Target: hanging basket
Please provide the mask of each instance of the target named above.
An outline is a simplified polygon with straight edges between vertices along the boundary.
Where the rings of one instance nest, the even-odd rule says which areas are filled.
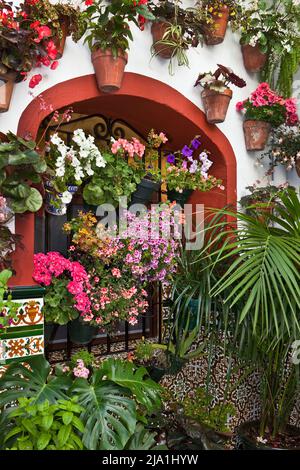
[[[232,90],[228,88],[222,92],[217,91],[208,89],[204,89],[201,94],[205,112],[207,121],[212,124],[221,123],[225,120],[230,101],[232,98]]]
[[[138,185],[136,190],[131,196],[131,205],[134,204],[140,204],[147,205],[151,200],[154,192],[158,192],[160,188],[160,183],[155,182],[150,179],[144,177]]]
[[[224,6],[220,8],[218,13],[222,16],[216,17],[213,22],[210,26],[209,32],[205,36],[205,41],[207,45],[216,45],[222,43],[224,40],[227,28],[229,17],[229,11],[228,7],[224,5]]]
[[[93,51],[91,57],[96,76],[96,78],[99,90],[104,93],[112,93],[118,91],[121,87],[123,79],[125,67],[127,63],[128,59],[128,54],[123,52],[123,51],[119,49],[117,57],[114,57],[111,50],[99,50]]]
[[[243,57],[244,65],[247,71],[253,73],[261,71],[265,64],[267,59],[267,54],[261,52],[259,46],[260,45],[257,45],[253,47],[250,45],[242,45],[241,48]]]
[[[72,343],[76,344],[83,345],[89,344],[97,333],[98,332],[98,328],[82,322],[81,322],[78,317],[77,319],[72,321],[68,323],[68,331],[69,337]]]
[[[163,44],[159,44],[158,42],[161,41],[169,26],[170,25],[166,22],[160,21],[161,22],[156,22],[152,23],[151,30],[152,35],[153,39],[153,48],[156,54],[163,58],[168,59],[172,58],[174,51],[174,47]]]
[[[264,149],[267,143],[271,129],[271,125],[267,122],[255,120],[246,120],[243,125],[244,133],[246,148],[249,151],[259,151]]]
[[[61,216],[66,214],[68,204],[61,201],[62,193],[57,193],[55,190],[51,181],[45,181],[45,208],[46,212],[52,215],[57,216]],[[79,186],[73,185],[68,185],[67,189],[73,196],[77,191]]]
[[[2,65],[0,65],[0,112],[4,113],[8,111],[10,106],[11,99],[14,87],[16,77],[16,73],[11,71],[7,71],[6,67]]]

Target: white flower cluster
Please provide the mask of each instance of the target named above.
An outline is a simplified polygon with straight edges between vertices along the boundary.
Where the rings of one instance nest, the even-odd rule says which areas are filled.
[[[92,168],[93,164],[97,167],[106,167],[106,162],[94,142],[94,137],[90,135],[87,137],[82,129],[77,129],[74,133],[72,140],[77,146],[77,148],[67,146],[57,133],[53,134],[51,138],[51,143],[56,146],[60,156],[56,159],[55,166],[55,171],[56,177],[64,178],[66,171],[66,166],[74,168],[74,177],[75,181],[79,181],[86,177],[94,175],[94,171]]]

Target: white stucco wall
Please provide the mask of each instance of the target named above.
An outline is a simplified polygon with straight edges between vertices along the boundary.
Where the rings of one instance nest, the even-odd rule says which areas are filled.
[[[129,59],[126,70],[148,76],[166,83],[178,91],[200,108],[203,109],[200,96],[200,87],[194,88],[193,85],[199,73],[211,70],[214,71],[218,63],[231,67],[236,74],[244,78],[247,83],[247,87],[240,89],[234,87],[234,93],[225,122],[218,126],[230,141],[237,158],[237,182],[238,198],[246,193],[245,187],[252,184],[257,180],[261,180],[264,184],[268,182],[264,175],[268,165],[267,160],[264,169],[256,164],[258,154],[246,152],[242,126],[243,118],[235,109],[235,103],[248,97],[258,84],[257,76],[248,74],[244,67],[239,42],[239,34],[234,34],[228,29],[224,43],[216,46],[200,46],[196,49],[191,49],[188,54],[190,62],[190,68],[176,67],[174,76],[170,76],[168,72],[168,61],[160,58],[151,58],[150,48],[152,43],[152,38],[149,25],[146,26],[145,31],[141,31],[133,25],[132,28],[134,40],[130,48]],[[0,129],[3,133],[9,130],[16,132],[19,119],[23,111],[35,96],[54,85],[66,80],[93,73],[93,68],[90,58],[90,52],[87,45],[73,43],[72,38],[67,38],[64,56],[59,62],[59,66],[54,72],[45,67],[33,73],[42,73],[44,77],[42,82],[33,91],[28,88],[28,81],[15,85],[10,110],[0,116]],[[274,179],[275,183],[282,183],[288,179],[298,189],[300,180],[295,172],[295,170],[287,175],[284,169],[280,167],[276,169]],[[300,73],[299,80],[295,89],[295,97],[297,92],[300,102]],[[193,6],[194,0],[186,0],[182,3],[187,6]]]

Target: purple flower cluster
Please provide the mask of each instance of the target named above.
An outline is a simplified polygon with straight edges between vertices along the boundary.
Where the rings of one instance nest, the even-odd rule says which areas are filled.
[[[195,155],[195,151],[198,150],[201,145],[200,139],[196,136],[191,142],[190,145],[185,145],[182,150],[168,155],[167,160],[168,164],[173,165],[184,170],[192,174],[200,172],[204,179],[207,179],[208,175],[208,171],[212,164],[208,157],[208,153],[204,151],[199,154],[200,155]]]

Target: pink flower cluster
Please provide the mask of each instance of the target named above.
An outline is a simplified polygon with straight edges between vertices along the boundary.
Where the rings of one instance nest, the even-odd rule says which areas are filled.
[[[53,278],[58,278],[61,276],[66,276],[71,279],[67,286],[68,291],[74,296],[75,305],[74,306],[77,310],[84,314],[90,311],[91,303],[89,297],[86,292],[89,287],[89,282],[88,275],[84,267],[78,261],[71,261],[67,259],[58,252],[49,252],[46,254],[40,253],[34,255],[34,264],[33,279],[40,284],[46,286],[50,286]]]
[[[253,107],[272,106],[276,104],[283,105],[286,109],[286,125],[294,125],[298,123],[299,119],[297,114],[297,110],[296,99],[294,98],[285,99],[281,96],[271,89],[268,83],[263,82],[259,84],[255,91],[251,93],[250,98],[246,100],[237,103],[236,106],[237,111],[243,111],[245,108],[245,104],[248,103],[252,105]]]
[[[84,362],[82,359],[78,359],[77,362],[77,366],[73,368],[73,373],[75,377],[85,378],[86,379],[88,378],[90,373],[89,369],[85,367]]]
[[[117,152],[121,150],[123,153],[127,153],[129,157],[133,158],[136,154],[139,158],[142,158],[145,152],[145,147],[137,138],[133,137],[130,142],[129,140],[121,138],[112,143],[111,150],[113,154],[117,154]]]

